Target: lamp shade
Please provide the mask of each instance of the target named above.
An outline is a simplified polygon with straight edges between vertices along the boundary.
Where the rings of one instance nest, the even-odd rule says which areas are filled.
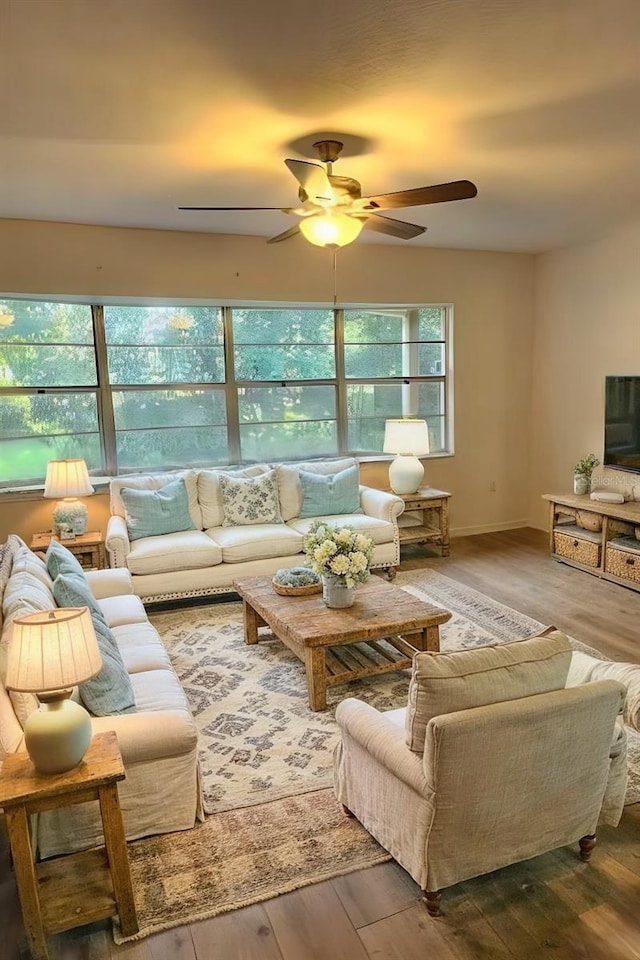
[[[415,419],[390,419],[385,422],[385,431],[383,445],[383,452],[397,454],[409,454],[420,456],[428,454],[430,450],[427,424],[425,420]]]
[[[354,241],[361,232],[364,222],[356,218],[344,214],[334,213],[329,210],[324,213],[312,215],[301,220],[299,226],[301,233],[312,244],[324,247],[342,247]]]
[[[56,499],[71,498],[90,495],[95,491],[89,479],[88,470],[84,459],[62,459],[60,460],[50,460],[47,465],[47,469],[44,492],[44,497]]]
[[[19,691],[38,693],[66,690],[95,676],[102,668],[102,660],[90,614],[87,607],[75,608],[60,608],[38,612],[14,620],[9,649],[5,684],[7,688]]]

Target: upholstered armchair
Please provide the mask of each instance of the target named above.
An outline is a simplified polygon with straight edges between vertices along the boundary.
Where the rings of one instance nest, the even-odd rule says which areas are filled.
[[[582,860],[590,858],[599,821],[617,825],[622,811],[626,780],[626,743],[622,725],[615,722],[624,705],[625,687],[611,679],[565,688],[572,649],[566,637],[556,631],[550,635],[509,644],[445,654],[419,653],[414,660],[408,708],[382,713],[355,698],[342,701],[335,715],[342,732],[335,756],[335,790],[338,799],[421,886],[430,915],[438,914],[442,888],[577,841]]]

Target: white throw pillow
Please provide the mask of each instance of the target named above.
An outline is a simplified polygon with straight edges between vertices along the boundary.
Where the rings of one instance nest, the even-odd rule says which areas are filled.
[[[198,471],[197,484],[198,498],[202,514],[203,526],[205,530],[223,525],[224,515],[222,496],[219,480],[221,475],[230,476],[234,478],[243,477],[253,477],[265,474],[271,468],[266,464],[252,464],[251,466],[239,468],[230,467],[222,469],[203,469]]]
[[[275,471],[271,470],[258,477],[237,478],[221,474],[219,480],[223,503],[224,516],[223,527],[269,523],[282,523],[278,498],[278,488]]]

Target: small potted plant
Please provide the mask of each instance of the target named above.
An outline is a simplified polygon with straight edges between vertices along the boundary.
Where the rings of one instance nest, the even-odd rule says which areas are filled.
[[[574,470],[574,493],[581,496],[590,492],[593,469],[601,463],[594,453],[590,453],[576,463]]]

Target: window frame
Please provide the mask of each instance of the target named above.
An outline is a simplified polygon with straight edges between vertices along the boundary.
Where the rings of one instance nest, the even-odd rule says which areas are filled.
[[[454,455],[453,303],[344,305],[340,307],[299,304],[271,303],[232,306],[213,302],[191,304],[182,302],[160,303],[156,305],[187,309],[191,306],[205,306],[219,309],[222,323],[223,341],[224,378],[223,382],[190,384],[180,382],[144,384],[110,383],[108,373],[108,348],[105,324],[105,304],[82,302],[91,309],[97,385],[77,387],[0,387],[0,399],[6,395],[68,394],[87,393],[96,395],[100,451],[102,459],[101,475],[110,476],[179,468],[180,464],[166,464],[162,466],[119,468],[117,460],[117,436],[114,411],[114,393],[127,391],[210,390],[223,392],[226,406],[227,459],[218,466],[243,462],[241,454],[241,426],[239,414],[239,390],[250,387],[263,388],[283,386],[331,386],[335,391],[336,452],[330,456],[354,456],[362,462],[390,459],[383,451],[351,452],[348,448],[349,426],[347,403],[348,387],[360,384],[442,383],[443,387],[443,448],[429,454],[428,458],[442,458]],[[333,314],[335,363],[335,378],[272,380],[235,380],[234,310],[261,310],[325,310]],[[345,376],[345,314],[357,310],[383,314],[415,313],[424,308],[443,309],[443,339],[443,368],[440,374],[374,378]],[[0,489],[38,483],[44,478],[24,478],[16,481],[0,481]],[[77,303],[81,301],[44,297],[13,297],[13,300]],[[132,307],[150,305],[144,302],[112,300],[109,305]],[[404,344],[435,342],[402,340]],[[3,441],[12,438],[0,436],[0,451]]]

